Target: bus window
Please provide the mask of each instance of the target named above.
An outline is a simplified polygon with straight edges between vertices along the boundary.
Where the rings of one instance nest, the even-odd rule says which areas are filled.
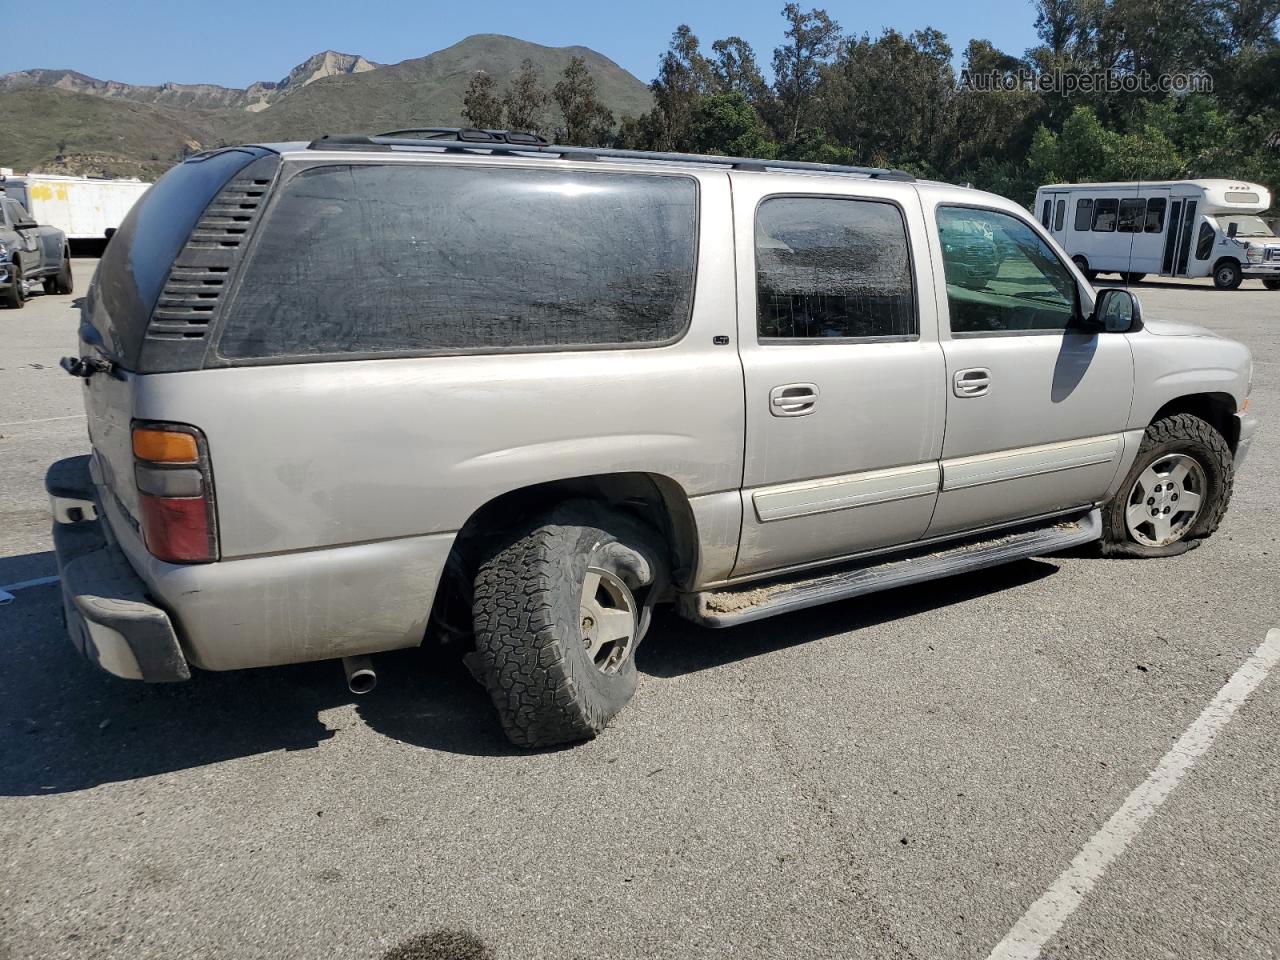
[[[1117,228],[1119,232],[1137,233],[1143,231],[1146,203],[1144,199],[1127,198],[1120,201]]]
[[[1087,231],[1091,228],[1093,212],[1093,205],[1094,201],[1091,199],[1081,199],[1077,201],[1074,225],[1075,231]]]
[[[1063,229],[1066,204],[1065,199],[1059,199],[1056,204],[1056,208],[1053,228],[1055,232]]]
[[[1147,201],[1144,232],[1158,234],[1163,232],[1166,208],[1166,198],[1152,198]]]
[[[1215,235],[1215,228],[1206,220],[1201,223],[1199,230],[1195,255],[1197,260],[1207,260],[1211,254]]]
[[[1116,228],[1117,211],[1119,200],[1114,198],[1106,198],[1095,201],[1092,230],[1096,232],[1114,232]]]
[[[1049,228],[1050,222],[1051,201],[1047,198],[1042,205],[1041,220],[1042,225],[1047,229]]]

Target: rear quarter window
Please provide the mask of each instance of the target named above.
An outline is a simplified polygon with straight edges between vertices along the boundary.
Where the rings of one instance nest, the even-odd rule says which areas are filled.
[[[234,175],[267,152],[260,148],[237,148],[192,158],[172,168],[142,195],[130,210],[105,249],[95,279],[105,310],[90,320],[116,354],[115,360],[128,369],[138,369],[146,328],[172,266],[209,202]]]
[[[667,343],[683,334],[691,314],[697,234],[697,187],[689,177],[401,163],[315,166],[297,174],[283,186],[267,213],[221,336],[218,353],[230,361],[347,356],[413,355]]]

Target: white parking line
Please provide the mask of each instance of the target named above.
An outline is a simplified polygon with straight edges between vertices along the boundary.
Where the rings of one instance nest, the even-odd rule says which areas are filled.
[[[14,600],[13,592],[22,589],[59,582],[60,577],[55,575],[23,581],[0,587],[0,605],[8,604]]]
[[[75,419],[84,419],[86,415],[70,415],[64,416],[0,423],[0,428],[37,423],[41,423]]]
[[[1243,702],[1253,693],[1280,659],[1280,629],[1272,629],[1248,661],[1242,665],[1163,758],[1144,783],[1134,790],[1101,829],[1095,834],[1044,895],[1034,903],[990,954],[988,960],[1034,960],[1117,858],[1209,747]]]

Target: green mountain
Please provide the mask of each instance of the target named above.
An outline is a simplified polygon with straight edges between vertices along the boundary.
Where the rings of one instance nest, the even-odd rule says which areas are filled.
[[[258,113],[240,117],[232,126],[236,139],[275,140],[309,139],[324,133],[379,132],[396,128],[462,125],[463,96],[473,75],[482,70],[494,77],[499,90],[505,89],[525,58],[531,59],[541,74],[543,84],[549,91],[574,55],[584,59],[597,84],[599,98],[618,117],[646,112],[653,105],[647,85],[603,55],[584,47],[547,47],[500,35],[476,35],[428,56],[358,74],[333,76],[314,82]]]
[[[69,71],[29,70],[0,76],[0,166],[48,172],[155,178],[185,153],[229,143],[311,139],[327,133],[379,132],[396,128],[462,125],[463,95],[474,73],[484,70],[494,77],[501,92],[526,58],[532,60],[549,92],[573,56],[582,57],[596,80],[600,100],[619,118],[651,109],[651,97],[647,85],[599,53],[584,47],[547,47],[500,35],[475,35],[434,54],[393,65],[378,65],[361,57],[328,51],[311,57],[278,83],[260,83],[243,90],[206,85],[137,86],[99,80]],[[553,106],[547,113],[551,127],[559,118]]]

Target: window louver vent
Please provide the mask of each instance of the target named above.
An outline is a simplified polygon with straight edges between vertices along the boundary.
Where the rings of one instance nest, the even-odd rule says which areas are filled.
[[[205,338],[221,304],[231,273],[258,217],[271,181],[255,174],[258,164],[253,164],[220,191],[199,220],[182,252],[175,261],[153,312],[146,334],[147,339],[165,341],[199,341]]]

